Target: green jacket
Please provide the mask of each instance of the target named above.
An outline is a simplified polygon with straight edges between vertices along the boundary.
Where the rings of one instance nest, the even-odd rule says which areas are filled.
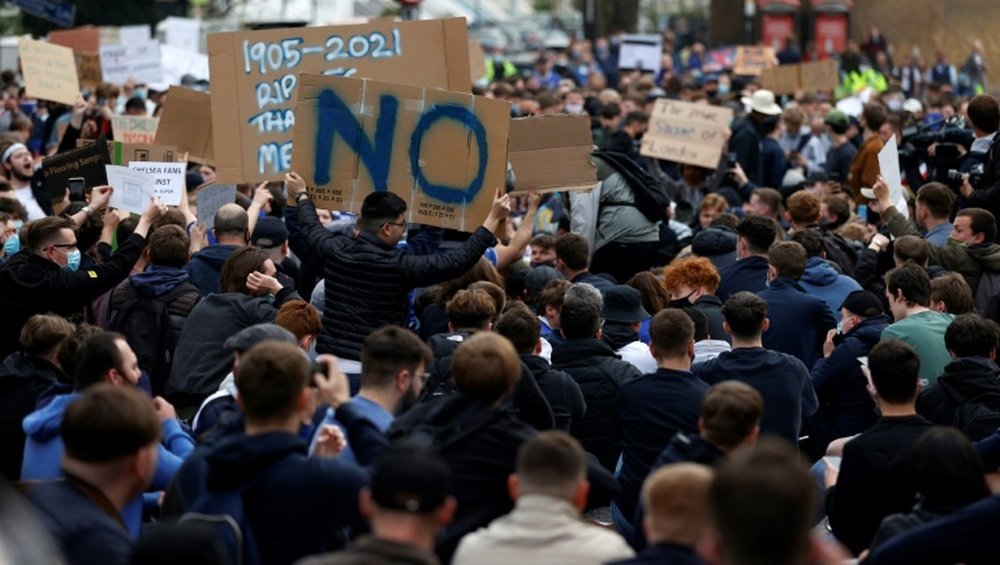
[[[1000,245],[993,243],[986,245],[979,245],[971,247],[929,245],[929,252],[930,262],[938,265],[950,271],[955,271],[962,275],[969,285],[974,296],[984,270],[995,271],[1000,271]],[[882,213],[882,218],[886,220],[892,235],[897,238],[907,235],[921,236],[915,226],[894,207],[889,207]]]

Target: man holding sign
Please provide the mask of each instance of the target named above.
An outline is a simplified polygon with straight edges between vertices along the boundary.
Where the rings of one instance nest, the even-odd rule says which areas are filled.
[[[497,228],[510,213],[510,197],[498,189],[488,215],[482,224],[461,247],[443,254],[418,256],[396,247],[403,238],[406,224],[407,203],[392,191],[371,192],[362,203],[356,235],[332,235],[319,221],[315,206],[306,191],[306,181],[293,171],[285,176],[286,188],[298,207],[298,218],[308,242],[319,250],[324,263],[326,299],[323,311],[323,331],[317,340],[317,352],[331,353],[341,358],[341,369],[346,373],[360,373],[360,364],[345,366],[344,360],[359,361],[362,342],[368,334],[387,324],[405,325],[409,309],[409,290],[424,287],[457,277],[471,269],[487,249],[495,245]]]

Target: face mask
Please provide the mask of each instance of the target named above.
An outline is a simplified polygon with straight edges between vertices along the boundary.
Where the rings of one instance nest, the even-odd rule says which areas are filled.
[[[717,96],[723,96],[727,95],[730,91],[730,85],[727,83],[719,83],[717,89]]]
[[[887,105],[889,110],[893,112],[899,112],[902,108],[903,101],[895,98],[890,98],[892,99],[887,100]]]
[[[584,108],[582,104],[568,104],[564,106],[564,108],[566,113],[573,114],[579,114],[583,113]]]
[[[958,248],[962,248],[967,247],[967,243],[963,242],[952,237],[948,237],[947,241],[948,247]]]
[[[66,271],[74,272],[78,270],[81,262],[81,253],[79,249],[77,249],[67,254],[67,263],[64,268]]]
[[[693,292],[688,295],[684,297],[677,299],[672,299],[669,303],[669,308],[683,308],[691,306],[690,298],[695,293]]]
[[[25,221],[21,220],[15,220],[13,221],[14,227],[14,229],[19,232],[23,226]]]
[[[142,98],[144,101],[147,97],[147,90],[144,88],[136,88],[134,91],[134,96],[137,97]]]
[[[8,257],[12,256],[17,253],[20,249],[20,242],[18,233],[14,233],[4,242],[3,247],[3,251],[4,255]]]
[[[842,320],[837,323],[836,327],[837,333],[842,334],[844,333],[844,324],[843,320]]]

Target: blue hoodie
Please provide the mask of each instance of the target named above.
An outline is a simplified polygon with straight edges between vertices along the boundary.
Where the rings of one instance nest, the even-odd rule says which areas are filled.
[[[63,416],[70,403],[78,397],[79,393],[54,396],[48,404],[25,417],[23,427],[27,437],[21,474],[22,480],[50,480],[62,477],[61,460],[64,449],[60,434],[60,428]],[[163,439],[158,451],[157,465],[151,487],[153,491],[165,490],[187,456],[194,450],[195,444],[176,419],[162,421]],[[128,502],[122,510],[122,517],[133,539],[138,539],[142,522],[143,499],[141,495]]]
[[[189,262],[185,267],[191,278],[191,282],[198,287],[203,295],[220,292],[220,279],[222,265],[230,255],[241,247],[234,245],[213,245],[203,249],[191,257]]]
[[[188,280],[191,276],[188,272],[180,268],[154,265],[150,265],[145,271],[130,275],[129,279],[139,296],[154,298],[166,295],[178,285]]]
[[[827,304],[838,324],[841,318],[840,308],[849,293],[862,289],[861,285],[851,277],[839,273],[828,262],[820,257],[809,257],[806,269],[799,281],[799,285],[808,293],[816,296],[821,299]]]

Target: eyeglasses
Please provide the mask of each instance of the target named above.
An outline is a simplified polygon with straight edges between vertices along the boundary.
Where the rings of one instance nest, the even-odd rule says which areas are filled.
[[[424,372],[420,377],[422,385],[426,384],[430,379],[432,375],[428,372]]]
[[[73,243],[71,244],[52,244],[52,246],[61,250],[75,250],[77,247],[77,243]]]
[[[385,225],[388,225],[400,227],[405,227],[406,223],[407,222],[386,222]]]

